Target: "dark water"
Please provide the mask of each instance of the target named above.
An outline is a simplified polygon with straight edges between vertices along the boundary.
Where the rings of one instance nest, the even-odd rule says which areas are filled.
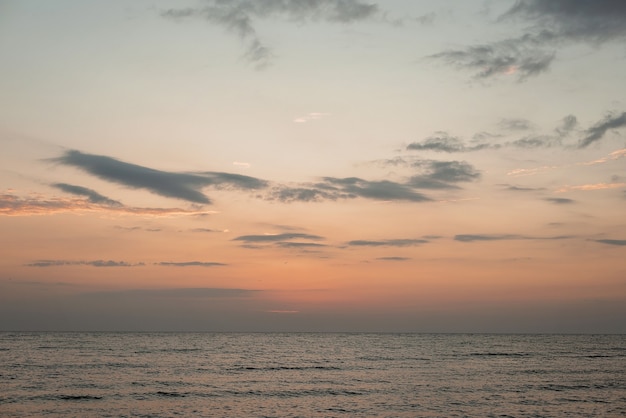
[[[116,417],[231,416],[260,417],[358,416],[425,417],[473,416],[480,417],[611,417],[626,416],[626,335],[489,335],[363,334],[93,333],[0,333],[0,416]]]

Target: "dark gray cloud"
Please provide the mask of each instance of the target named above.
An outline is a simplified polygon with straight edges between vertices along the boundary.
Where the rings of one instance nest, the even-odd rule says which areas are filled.
[[[220,232],[224,232],[220,230],[218,230],[207,228],[195,228],[190,230],[192,231],[190,232],[203,233],[209,233]]]
[[[340,193],[377,200],[390,201],[404,201],[419,202],[430,201],[431,199],[418,192],[409,184],[404,184],[385,180],[377,181],[369,181],[354,177],[345,178],[324,177],[325,183]]]
[[[519,186],[511,185],[506,185],[506,184],[502,186],[504,186],[506,190],[513,191],[525,192],[534,191],[539,191],[546,190],[543,188],[532,188]]]
[[[471,152],[493,147],[492,145],[484,143],[469,146],[465,145],[461,139],[457,137],[449,135],[447,132],[440,131],[435,133],[435,135],[428,137],[421,142],[413,142],[406,147],[407,150],[422,151],[430,151],[451,153],[456,152]]]
[[[524,238],[520,235],[508,234],[462,234],[458,235],[455,235],[454,240],[464,242],[487,241],[507,240],[522,239]]]
[[[548,135],[530,135],[508,143],[505,145],[520,148],[528,149],[543,148],[547,148],[561,145],[562,142],[560,137],[556,136]]]
[[[597,46],[610,41],[618,41],[626,38],[626,4],[621,0],[519,0],[497,20],[502,23],[512,20],[518,20],[527,23],[526,33],[514,38],[506,39],[487,44],[470,46],[464,49],[444,51],[431,57],[445,62],[456,67],[475,71],[476,78],[487,78],[504,74],[516,74],[519,81],[539,74],[547,70],[556,57],[556,49],[565,44],[584,42]]]
[[[268,197],[269,200],[277,200],[283,202],[319,202],[329,200],[349,199],[358,197],[354,194],[346,193],[335,187],[332,187],[324,183],[314,184],[302,185],[294,187],[280,185],[273,188]]]
[[[523,137],[516,140],[500,143],[487,141],[503,137],[502,135],[485,132],[480,132],[473,135],[473,141],[467,144],[460,138],[443,131],[439,131],[420,142],[413,142],[405,148],[410,151],[429,151],[451,153],[473,152],[488,149],[500,149],[506,147],[529,149],[554,147],[562,145],[565,138],[569,136],[578,124],[577,119],[574,115],[567,115],[560,121],[558,126],[551,132],[547,134],[530,133]],[[498,124],[499,128],[506,131],[512,132],[527,131],[532,128],[532,123],[525,119],[519,118],[501,119]],[[619,125],[620,119],[616,121],[611,121],[611,125]],[[599,126],[604,126],[602,122]]]
[[[619,246],[626,246],[626,238],[625,240],[607,239],[600,239],[594,241],[596,242],[610,245]]]
[[[119,202],[111,199],[107,197],[102,195],[91,189],[79,186],[62,183],[54,183],[56,184],[51,184],[51,186],[70,194],[87,197],[89,201],[96,204],[100,204],[114,206],[121,206],[123,205]]]
[[[523,37],[519,39],[509,39],[493,43],[467,47],[465,50],[450,50],[431,55],[430,58],[440,60],[457,68],[477,71],[474,76],[478,79],[485,79],[504,74],[517,74],[518,80],[522,81],[531,76],[537,75],[547,70],[550,66],[555,57],[555,53],[535,49],[536,45],[542,43],[530,37]]]
[[[411,157],[398,157],[391,159],[377,160],[370,162],[383,167],[401,167],[401,166],[413,168],[419,173],[409,177],[403,183],[394,183],[394,189],[398,192],[396,196],[388,196],[387,200],[431,201],[432,199],[414,191],[422,189],[438,190],[453,189],[459,189],[458,183],[476,181],[480,179],[481,173],[470,164],[464,161],[442,161],[419,159]],[[345,188],[344,190],[353,194],[357,194],[354,189]],[[381,187],[386,186],[388,182],[379,182]],[[358,196],[369,197],[363,194],[359,192]],[[343,180],[350,181],[354,181],[353,178]],[[402,193],[408,194],[402,197]],[[381,194],[378,198],[382,198]]]
[[[300,242],[296,242],[283,241],[279,242],[276,242],[275,245],[279,247],[286,248],[304,249],[315,248],[327,247],[327,245],[318,243]]]
[[[263,43],[256,30],[256,21],[261,19],[278,18],[299,23],[311,21],[320,21],[344,24],[348,24],[369,19],[382,14],[377,5],[357,0],[257,0],[253,1],[239,0],[206,0],[203,6],[196,8],[170,9],[160,13],[164,17],[173,19],[198,18],[223,27],[237,35],[248,46],[244,56],[260,70],[270,64],[273,54],[270,48]]]
[[[423,239],[390,239],[388,240],[353,240],[346,243],[346,245],[350,246],[365,247],[400,247],[415,246],[427,243],[430,241]]]
[[[51,160],[66,165],[76,167],[102,179],[132,188],[143,189],[165,197],[180,199],[195,203],[206,204],[211,203],[210,199],[201,192],[202,188],[210,186],[215,188],[258,189],[266,187],[267,182],[252,177],[235,174],[215,172],[189,173],[176,173],[157,170],[130,163],[123,162],[107,156],[88,154],[74,150],[70,150],[60,157]]]
[[[224,266],[227,264],[216,262],[209,262],[191,261],[186,262],[159,262],[154,264],[162,266],[187,267],[192,266],[207,267]]]
[[[299,239],[312,240],[316,241],[325,239],[323,237],[316,235],[301,233],[284,233],[280,234],[274,234],[252,235],[245,235],[237,237],[232,240],[237,241],[242,241],[248,243],[260,243],[275,242],[286,241],[294,239]]]
[[[124,261],[102,260],[85,261],[79,260],[37,260],[30,263],[26,264],[26,266],[33,267],[47,267],[80,265],[84,265],[96,267],[123,267],[142,266],[146,264],[142,263],[131,263]]]
[[[377,260],[390,261],[404,261],[411,260],[411,258],[407,257],[394,256],[391,256],[387,257],[381,257],[377,258]]]
[[[501,19],[514,18],[522,19],[534,23],[534,30],[553,30],[553,36],[560,40],[579,41],[589,41],[597,44],[608,41],[626,37],[626,2],[619,0],[519,0],[512,8],[503,15]]]
[[[577,201],[571,199],[565,198],[547,198],[543,200],[559,205],[573,204]]]
[[[470,164],[463,161],[444,161],[420,160],[412,163],[413,167],[422,168],[423,174],[413,176],[409,179],[408,184],[415,188],[438,189],[458,188],[455,183],[464,182],[469,182],[477,180],[481,177],[481,173]]]
[[[585,137],[581,139],[578,145],[579,148],[584,148],[597,141],[603,138],[607,131],[611,129],[618,129],[626,126],[626,112],[622,112],[621,114],[611,114],[607,116],[601,121],[589,128],[585,132]]]
[[[284,202],[290,202],[301,201],[305,202],[361,198],[386,201],[400,201],[421,202],[430,201],[430,198],[416,191],[412,185],[385,180],[372,181],[354,177],[345,178],[323,177],[321,182],[296,187],[278,186],[273,189],[268,198],[272,200],[278,200]]]
[[[526,236],[522,235],[512,234],[461,234],[454,236],[454,240],[462,242],[474,242],[489,241],[512,240],[556,240],[567,239],[574,238],[571,236],[563,236],[541,237]]]

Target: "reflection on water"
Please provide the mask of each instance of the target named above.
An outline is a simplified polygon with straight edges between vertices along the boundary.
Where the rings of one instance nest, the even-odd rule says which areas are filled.
[[[585,416],[626,416],[626,336],[540,335],[355,334],[123,333],[0,333],[0,415],[4,417],[43,416],[149,416],[153,417],[186,416],[424,416]]]

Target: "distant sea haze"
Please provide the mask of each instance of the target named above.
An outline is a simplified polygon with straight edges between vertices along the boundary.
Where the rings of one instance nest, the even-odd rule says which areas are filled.
[[[473,334],[210,333],[27,333],[0,332],[0,417],[169,417],[173,416],[226,417],[462,417],[626,417],[626,335],[507,335]]]

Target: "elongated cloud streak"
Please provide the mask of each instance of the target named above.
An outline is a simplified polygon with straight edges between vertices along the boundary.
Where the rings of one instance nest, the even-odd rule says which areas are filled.
[[[166,197],[184,200],[194,203],[207,204],[211,203],[210,199],[201,192],[202,188],[209,186],[217,188],[258,189],[266,186],[266,182],[252,177],[236,174],[217,172],[183,173],[168,172],[145,167],[138,165],[124,162],[107,156],[88,154],[74,150],[66,152],[63,156],[51,160],[66,165],[76,167],[102,179],[136,189],[144,189],[156,194]]]

